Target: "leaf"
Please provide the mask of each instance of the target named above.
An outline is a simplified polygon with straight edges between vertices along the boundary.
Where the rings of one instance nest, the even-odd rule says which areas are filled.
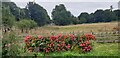
[[[35,44],[35,43],[33,43],[32,45],[34,48]]]

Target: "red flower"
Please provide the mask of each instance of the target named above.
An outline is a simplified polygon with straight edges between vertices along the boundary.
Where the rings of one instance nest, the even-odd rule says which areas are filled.
[[[84,49],[87,49],[89,47],[84,47]]]
[[[64,39],[68,38],[66,37],[68,36],[64,35]]]
[[[88,41],[85,42],[87,46],[88,45],[91,43]]]
[[[58,47],[60,47],[60,44],[57,44]]]
[[[83,41],[81,40],[77,41],[79,42]]]
[[[87,40],[90,40],[89,34],[86,34],[85,36]]]
[[[62,35],[62,34],[58,34],[58,35],[61,39]]]
[[[27,36],[26,37],[26,38],[30,38],[32,36],[29,35]]]
[[[87,45],[85,43],[81,43],[80,46],[83,47]]]
[[[67,49],[71,49],[69,48],[71,47],[69,43],[66,47]]]
[[[94,36],[90,37],[94,40],[96,40],[96,38]]]
[[[65,41],[62,41],[62,44],[65,44]]]
[[[70,34],[71,41],[72,40],[76,39],[74,38],[76,37],[72,34]]]
[[[81,48],[83,45],[84,44],[80,44]]]
[[[79,44],[79,45],[83,52],[87,52],[91,50],[92,48],[92,47],[89,40],[95,40],[95,37],[91,34],[86,34],[80,37],[80,40],[78,36],[77,38],[76,35],[72,34],[65,35],[59,34],[55,36],[48,36],[44,37],[45,39],[43,39],[41,38],[43,38],[43,36],[37,35],[39,36],[36,38],[37,37],[32,37],[28,35],[28,36],[25,37],[24,41],[26,45],[26,48],[31,51],[34,52],[34,48],[36,47],[31,47],[30,43],[31,44],[36,42],[34,41],[37,41],[33,39],[37,39],[38,38],[43,40],[37,40],[38,41],[40,42],[38,43],[44,43],[43,48],[41,44],[40,49],[43,49],[44,52],[47,53],[51,51],[51,52],[54,51],[63,51],[68,50],[73,46],[69,44],[71,43],[69,42],[73,42],[74,40],[74,44]],[[42,52],[42,50],[39,51]],[[68,40],[65,40],[66,39]],[[48,41],[45,41],[46,40]]]
[[[91,49],[91,46],[89,44],[88,48]]]
[[[41,39],[43,37],[39,35],[38,34],[38,39]]]
[[[50,45],[51,47],[55,45],[54,44],[53,41]]]
[[[65,43],[60,44],[62,45],[63,48],[65,45]]]
[[[91,40],[96,40],[94,36],[91,34],[87,34],[85,35],[87,40],[93,39]]]
[[[87,49],[87,51],[90,51],[90,49]]]
[[[32,37],[28,35],[28,36],[25,37],[24,42],[26,42]]]
[[[57,40],[56,38],[56,42],[59,42],[58,38]]]
[[[61,48],[57,47],[57,50],[60,51],[60,49]]]
[[[47,49],[45,49],[45,52],[48,53],[50,51]]]
[[[57,36],[50,36],[50,40],[52,41],[57,39]]]

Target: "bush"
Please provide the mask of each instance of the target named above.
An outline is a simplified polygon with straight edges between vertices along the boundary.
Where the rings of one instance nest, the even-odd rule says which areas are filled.
[[[16,37],[14,32],[10,32],[12,33],[6,34],[3,35],[2,46],[2,56],[17,56],[19,53],[19,46],[17,45],[18,41],[17,42],[17,37]]]
[[[20,31],[23,32],[23,30],[27,30],[25,31],[28,32],[26,31],[34,28],[37,27],[37,23],[33,20],[28,20],[30,19],[26,20],[28,19],[22,19],[24,20],[19,20],[21,21],[17,22],[17,27],[22,30]]]
[[[31,36],[29,35],[25,37],[24,41],[26,45],[25,47],[26,47],[28,51],[33,52],[43,52],[45,53],[54,52],[67,51],[75,48],[73,47],[76,45],[80,46],[79,47],[81,51],[82,49],[82,52],[90,52],[88,51],[92,50],[92,45],[91,47],[92,43],[91,45],[90,40],[95,40],[95,37],[91,34],[86,34],[82,36],[80,36],[76,35],[76,36],[73,34],[64,35],[62,34],[57,34],[59,35],[45,36],[46,37],[42,36],[38,35],[39,36]]]

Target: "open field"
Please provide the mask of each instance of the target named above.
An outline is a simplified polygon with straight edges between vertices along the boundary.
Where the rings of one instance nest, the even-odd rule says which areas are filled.
[[[85,32],[83,33],[93,32],[97,33],[102,32],[111,32],[115,29],[112,28],[118,27],[118,22],[109,22],[107,23],[99,23],[85,24],[72,25],[64,26],[45,26],[38,28],[35,30],[30,31],[30,34],[33,34],[31,33],[35,34],[34,33],[39,34],[40,34],[43,33],[41,34],[46,33],[52,32],[59,33],[64,33],[77,32],[75,33],[80,32]]]

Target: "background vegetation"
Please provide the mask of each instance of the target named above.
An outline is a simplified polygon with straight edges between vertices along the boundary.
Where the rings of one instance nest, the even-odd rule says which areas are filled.
[[[34,20],[37,24],[38,26],[42,26],[47,24],[54,23],[56,25],[68,25],[75,24],[90,23],[105,22],[118,21],[120,17],[120,11],[119,9],[113,10],[112,8],[104,10],[100,9],[96,10],[94,13],[88,14],[87,12],[83,12],[77,17],[75,17],[75,16],[71,14],[71,12],[67,10],[64,4],[56,5],[52,12],[52,16],[51,20],[50,17],[47,13],[46,9],[45,9],[41,6],[35,3],[31,2],[28,3],[25,8],[21,8],[17,7],[15,3],[13,2],[6,2],[8,3],[3,2],[2,5],[3,3],[2,7],[3,11],[2,10],[3,14],[2,16],[3,18],[3,22],[6,21],[7,21],[7,19],[8,19],[13,21],[14,18],[16,22],[17,22],[23,19],[27,19]],[[9,17],[6,19],[6,15]],[[13,24],[8,24],[11,25]],[[11,19],[12,17],[13,19]],[[7,24],[6,22],[5,24]]]

